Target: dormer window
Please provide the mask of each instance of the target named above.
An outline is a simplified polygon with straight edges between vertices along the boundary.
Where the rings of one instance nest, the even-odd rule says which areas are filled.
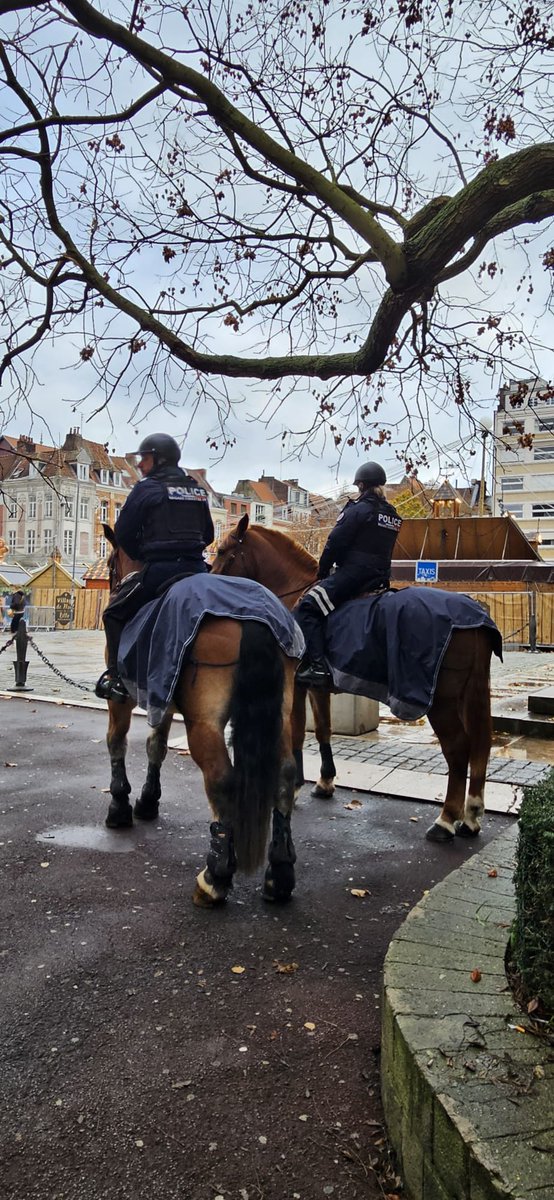
[[[122,487],[122,473],[118,471],[113,471],[113,486],[118,487]]]
[[[110,481],[110,473],[108,469],[100,469],[100,480],[101,484],[109,485]]]
[[[77,478],[80,480],[85,481],[89,479],[89,469],[88,464],[77,463]]]

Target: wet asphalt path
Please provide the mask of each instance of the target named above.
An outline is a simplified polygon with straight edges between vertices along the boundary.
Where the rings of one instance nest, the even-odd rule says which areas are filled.
[[[382,1195],[386,1155],[379,1090],[379,999],[382,963],[391,936],[421,894],[475,851],[476,845],[457,841],[445,849],[424,842],[423,833],[437,811],[429,806],[340,790],[332,802],[311,801],[305,788],[293,821],[298,860],[296,898],[283,910],[268,905],[260,897],[261,877],[239,880],[225,909],[210,913],[193,907],[190,898],[208,847],[208,810],[199,773],[186,755],[170,752],[164,768],[160,821],[115,834],[104,829],[108,775],[104,713],[16,699],[0,699],[0,864],[1,868],[0,1021],[1,1061],[0,1192],[16,1200],[291,1200],[375,1198]],[[128,771],[138,790],[144,776],[144,720],[132,729]],[[505,827],[510,818],[490,818],[478,848]]]

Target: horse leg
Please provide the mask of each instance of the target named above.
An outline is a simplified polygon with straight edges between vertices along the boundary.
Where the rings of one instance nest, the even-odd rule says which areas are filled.
[[[108,712],[109,716],[107,736],[107,745],[110,758],[111,771],[110,792],[112,797],[105,822],[108,828],[116,829],[131,827],[133,821],[132,808],[128,798],[131,791],[131,786],[127,777],[126,768],[127,735],[130,725],[133,706],[133,700],[124,703],[108,701]]]
[[[289,900],[295,887],[295,874],[294,867],[296,856],[291,829],[291,817],[294,804],[296,785],[297,761],[292,748],[293,741],[292,736],[293,726],[287,715],[294,707],[295,693],[301,689],[294,688],[294,676],[295,664],[288,660],[285,664],[285,682],[283,702],[283,729],[281,741],[281,763],[277,801],[272,818],[272,834],[268,855],[268,865],[264,876],[263,898],[269,901],[285,902]]]
[[[479,629],[455,630],[441,668],[429,720],[438,737],[449,768],[447,794],[441,815],[426,835],[429,840],[440,841],[450,840],[453,835],[472,839],[479,834],[484,807],[484,792],[487,767],[492,741],[492,725],[490,707],[490,661],[492,648],[487,629]],[[469,790],[466,800],[466,788],[468,764],[470,768]]]
[[[200,722],[188,721],[187,726],[188,743],[192,758],[202,771],[206,793],[214,818],[210,826],[210,849],[207,856],[206,867],[198,874],[192,901],[198,906],[210,908],[224,901],[232,887],[237,864],[235,855],[231,820],[233,809],[233,768],[225,743],[222,729]]]
[[[160,770],[167,753],[167,744],[173,716],[175,711],[171,708],[158,726],[152,729],[147,738],[146,746],[148,762],[146,779],[141,792],[140,798],[135,802],[134,811],[137,818],[147,821],[157,819],[159,808],[159,802],[161,795]]]
[[[457,823],[461,821],[463,816],[469,760],[469,740],[455,706],[438,705],[436,698],[428,715],[430,723],[439,740],[448,768],[447,790],[443,807],[439,816],[426,832],[427,840],[438,842],[447,842],[452,840],[456,833]]]
[[[331,721],[330,712],[331,696],[329,692],[322,690],[314,690],[309,693],[310,702],[314,718],[314,729],[320,752],[320,777],[311,791],[312,797],[321,798],[332,798],[334,791],[334,781],[336,773],[331,744]]]

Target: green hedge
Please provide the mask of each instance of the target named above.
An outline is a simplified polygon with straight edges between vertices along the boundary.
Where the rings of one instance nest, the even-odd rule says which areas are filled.
[[[554,1015],[554,769],[541,784],[525,789],[519,817],[519,832],[514,880],[516,895],[516,916],[512,932],[512,945],[515,965],[521,976],[526,993],[530,998],[537,997],[548,1013]]]

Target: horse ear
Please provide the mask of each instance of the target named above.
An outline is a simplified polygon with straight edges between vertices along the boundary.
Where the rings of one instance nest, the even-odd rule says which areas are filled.
[[[114,549],[116,546],[116,542],[114,532],[111,526],[104,523],[103,526],[104,534],[107,540]]]
[[[240,518],[237,527],[237,537],[242,538],[245,534],[249,524],[249,517],[247,513]]]

